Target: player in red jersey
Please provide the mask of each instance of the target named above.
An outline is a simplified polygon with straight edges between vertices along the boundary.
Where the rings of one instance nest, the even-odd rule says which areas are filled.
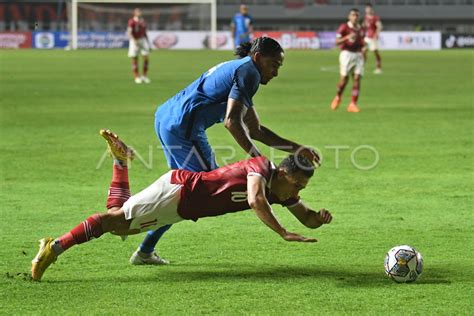
[[[291,155],[284,159],[277,167],[265,157],[261,156],[242,161],[207,172],[194,172],[183,170],[171,170],[162,176],[150,186],[130,198],[128,179],[127,161],[133,157],[131,150],[110,131],[102,130],[101,134],[107,141],[114,159],[113,176],[107,203],[107,212],[93,215],[56,240],[48,237],[41,240],[39,252],[32,262],[32,279],[39,281],[50,264],[56,261],[59,255],[74,245],[83,243],[109,232],[118,235],[125,236],[142,232],[168,224],[172,224],[185,220],[196,221],[201,218],[252,209],[261,221],[287,241],[314,242],[318,240],[287,231],[279,222],[272,212],[271,204],[280,204],[287,207],[292,214],[306,227],[317,228],[324,224],[330,223],[332,219],[331,213],[325,209],[315,212],[303,203],[298,195],[299,191],[305,188],[314,172],[314,164],[302,156]]]
[[[350,112],[359,112],[360,110],[357,106],[357,102],[360,90],[361,78],[364,72],[364,61],[362,51],[364,44],[365,30],[359,22],[359,10],[355,8],[350,10],[348,17],[348,22],[341,24],[337,32],[336,44],[340,46],[341,52],[339,57],[340,71],[340,80],[337,86],[337,93],[331,104],[331,109],[336,110],[340,103],[343,92],[348,82],[350,73],[353,77],[352,99],[347,109]]]
[[[147,75],[149,64],[149,60],[150,44],[147,35],[146,24],[142,16],[141,10],[137,7],[133,12],[133,17],[129,19],[128,24],[127,30],[127,34],[129,38],[129,48],[128,55],[132,60],[132,66],[134,77],[135,83],[139,84],[144,83],[150,83],[150,80]],[[141,77],[138,69],[138,57],[139,53],[143,58],[143,72]]]
[[[365,10],[364,25],[367,31],[365,41],[368,47],[365,48],[363,52],[364,54],[364,60],[367,60],[367,50],[373,51],[375,55],[376,61],[376,68],[374,71],[375,74],[382,74],[381,63],[381,57],[378,48],[378,42],[380,34],[382,30],[382,24],[379,16],[375,15],[375,12],[371,4],[366,4]]]

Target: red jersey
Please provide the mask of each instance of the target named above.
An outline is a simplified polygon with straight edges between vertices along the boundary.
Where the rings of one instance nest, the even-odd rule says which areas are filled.
[[[344,37],[352,33],[356,35],[354,40],[347,40],[340,44],[340,49],[349,51],[354,52],[360,52],[364,46],[365,29],[361,25],[357,28],[350,26],[349,23],[350,22],[341,24],[337,31],[337,37]]]
[[[132,28],[131,29],[132,34],[133,38],[138,39],[142,38],[146,36],[146,24],[143,18],[137,20],[133,18],[130,18],[128,22],[128,27]]]
[[[266,187],[266,198],[270,204],[276,203],[285,206],[289,206],[298,203],[299,197],[291,198],[285,201],[281,201],[273,194],[269,191],[269,185],[276,169],[274,164],[264,157],[256,157],[219,168],[209,172],[194,172],[183,170],[173,170],[171,178],[171,184],[182,184],[181,195],[178,207],[178,213],[182,218],[197,221],[198,218],[221,215],[250,209],[247,199],[247,176],[252,175],[261,176],[264,180]]]
[[[367,30],[367,37],[372,39],[376,37],[375,36],[377,31],[377,24],[380,20],[379,16],[374,15],[370,16],[366,15],[364,19],[364,23]]]

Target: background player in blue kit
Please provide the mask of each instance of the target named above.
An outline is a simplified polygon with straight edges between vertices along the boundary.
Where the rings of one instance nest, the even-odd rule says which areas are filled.
[[[218,167],[212,150],[207,140],[206,129],[215,124],[223,122],[226,127],[243,150],[253,157],[262,155],[252,140],[259,141],[267,145],[293,153],[299,153],[319,165],[319,157],[314,150],[283,138],[279,136],[266,127],[261,125],[256,111],[253,105],[252,98],[257,91],[260,84],[266,85],[272,78],[277,76],[284,59],[284,53],[277,41],[267,37],[260,37],[249,43],[243,44],[237,48],[236,53],[241,59],[224,62],[208,70],[187,87],[158,107],[155,116],[155,129],[158,137],[163,147],[168,164],[171,169],[183,169],[191,171],[209,171]],[[163,234],[172,225],[167,225],[148,233],[145,239],[130,259],[131,264],[165,264],[168,263],[153,252],[156,244]]]
[[[232,19],[230,24],[233,41],[235,48],[242,44],[251,41],[251,36],[253,32],[253,21],[252,17],[248,13],[248,6],[243,4],[240,7],[240,12],[235,14]]]

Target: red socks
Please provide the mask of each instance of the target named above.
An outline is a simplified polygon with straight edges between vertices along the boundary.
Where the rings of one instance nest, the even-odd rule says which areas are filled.
[[[378,51],[375,52],[376,62],[376,68],[381,69],[381,57],[379,53],[378,52]]]
[[[120,207],[130,198],[130,194],[128,178],[128,170],[126,166],[122,166],[114,163],[113,170],[113,175],[109,190],[107,201],[107,209],[114,207]]]
[[[101,224],[101,219],[99,213],[91,216],[71,230],[71,231],[56,239],[52,247],[56,254],[58,255],[76,244],[80,244],[99,237],[104,233]],[[107,202],[107,208],[120,207],[129,199],[130,195],[128,177],[128,171],[127,167],[114,163],[113,168],[113,175],[108,197]]]
[[[135,78],[139,77],[138,66],[138,58],[132,58],[132,67],[133,73]]]
[[[64,251],[77,244],[83,243],[95,238],[99,238],[103,233],[101,225],[101,219],[99,213],[91,216],[81,223],[72,229],[71,231],[56,239],[52,247],[56,253],[58,255]]]

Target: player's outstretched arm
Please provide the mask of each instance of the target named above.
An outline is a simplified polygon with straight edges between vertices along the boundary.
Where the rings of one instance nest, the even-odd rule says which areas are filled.
[[[293,215],[304,225],[309,228],[313,228],[314,229],[319,227],[325,224],[329,224],[332,220],[332,215],[329,211],[325,209],[321,209],[317,212],[312,210],[308,207],[301,201],[295,205],[288,208]]]
[[[151,50],[153,46],[152,46],[147,33],[149,32],[145,32],[145,38],[147,42],[150,49]]]
[[[320,165],[320,158],[318,154],[312,149],[281,137],[274,132],[268,128],[260,124],[259,118],[257,113],[254,107],[250,107],[247,111],[244,118],[245,125],[247,126],[251,138],[261,142],[271,147],[287,152],[299,154],[304,156],[318,165]]]
[[[129,39],[130,40],[134,40],[134,38],[132,34],[132,29],[129,25],[127,28],[127,35]]]
[[[380,34],[383,29],[383,26],[381,21],[379,19],[376,24],[376,39],[379,39],[380,38]]]
[[[255,212],[261,221],[287,241],[312,242],[316,242],[317,240],[313,238],[308,238],[295,233],[288,232],[285,228],[283,228],[274,215],[265,195],[265,184],[263,178],[257,175],[249,175],[248,178],[247,188],[248,192],[248,202],[250,206]]]
[[[224,124],[229,131],[240,146],[243,149],[252,157],[256,157],[261,155],[259,151],[252,141],[245,127],[243,119],[247,110],[244,104],[240,101],[230,98],[228,99],[227,109]]]

